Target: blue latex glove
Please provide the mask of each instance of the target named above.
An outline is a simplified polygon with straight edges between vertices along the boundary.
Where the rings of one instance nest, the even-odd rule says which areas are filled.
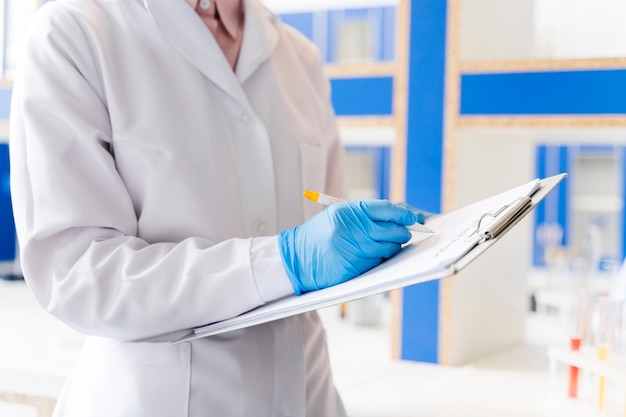
[[[365,201],[348,201],[331,205],[303,224],[279,233],[278,241],[287,274],[293,286],[296,295],[338,284],[353,278],[370,269],[397,253],[403,244],[410,240],[412,234],[404,227],[417,222],[417,215],[410,210],[393,204],[386,200],[369,200]]]

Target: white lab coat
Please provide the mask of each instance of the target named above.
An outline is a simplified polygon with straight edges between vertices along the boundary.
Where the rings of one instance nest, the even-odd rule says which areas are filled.
[[[283,25],[256,0],[246,0],[244,38],[236,72],[232,72],[217,43],[194,11],[182,0],[59,0],[45,4],[33,21],[14,86],[10,139],[12,192],[23,268],[29,287],[45,309],[74,328],[90,335],[57,405],[57,417],[296,416],[328,417],[345,415],[330,374],[324,331],[316,314],[308,314],[222,335],[172,346],[168,343],[192,327],[234,316],[293,292],[282,265],[275,235],[281,230],[301,223],[320,208],[302,199],[302,190],[308,188],[344,196],[343,156],[319,56],[305,38]]]

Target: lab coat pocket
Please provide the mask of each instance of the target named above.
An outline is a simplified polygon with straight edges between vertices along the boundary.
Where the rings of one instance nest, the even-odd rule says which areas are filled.
[[[325,192],[326,184],[326,177],[328,152],[327,148],[305,143],[301,143],[300,148],[301,166],[302,190],[310,190],[314,191]],[[321,205],[306,200],[304,200],[304,209],[305,219],[308,219],[323,209]]]
[[[127,416],[140,417],[144,416],[157,417],[187,416],[190,384],[190,364],[191,352],[189,343],[171,345],[167,343],[126,343],[105,339],[95,338],[88,341],[68,382],[66,389],[59,400],[55,416],[72,417],[118,417]]]

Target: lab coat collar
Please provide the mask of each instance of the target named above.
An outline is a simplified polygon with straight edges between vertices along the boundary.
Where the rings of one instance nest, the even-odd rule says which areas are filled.
[[[241,85],[272,53],[278,41],[278,34],[273,22],[271,13],[260,4],[258,0],[244,0],[245,19],[243,41],[235,74],[215,39],[203,22],[192,8],[183,0],[143,0],[146,7],[160,31],[178,51],[205,75],[223,90],[241,103],[247,103],[247,99]]]
[[[243,3],[245,16],[244,33],[239,58],[236,69],[236,75],[240,83],[245,82],[254,72],[258,67],[270,57],[278,42],[278,33],[275,26],[278,19],[257,0],[245,0]]]

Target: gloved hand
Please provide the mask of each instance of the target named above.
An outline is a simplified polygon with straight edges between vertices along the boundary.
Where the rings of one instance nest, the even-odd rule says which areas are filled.
[[[350,201],[333,204],[303,224],[279,233],[278,241],[287,274],[293,286],[296,295],[338,284],[355,277],[379,264],[399,251],[402,244],[411,239],[411,233],[404,227],[417,222],[417,215],[410,210],[393,204],[386,200],[369,200],[365,201]]]

